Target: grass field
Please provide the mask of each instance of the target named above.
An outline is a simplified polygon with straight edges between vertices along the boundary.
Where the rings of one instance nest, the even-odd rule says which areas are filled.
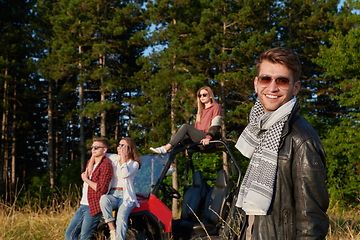
[[[65,230],[77,207],[71,207],[68,200],[60,201],[54,199],[52,207],[42,208],[34,200],[30,200],[20,208],[14,206],[10,206],[0,203],[0,239],[3,240],[7,239],[20,240],[45,240],[49,239],[54,240],[63,240]],[[347,240],[360,239],[360,209],[347,210],[343,210],[335,206],[328,211],[330,219],[330,226],[327,240]]]

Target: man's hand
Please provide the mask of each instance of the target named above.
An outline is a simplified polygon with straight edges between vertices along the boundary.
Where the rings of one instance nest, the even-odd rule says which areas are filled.
[[[89,175],[88,170],[84,170],[86,171],[82,173],[81,176],[82,179],[85,183],[88,179],[89,181]]]
[[[87,171],[84,171],[81,175],[82,180],[88,184],[90,188],[91,187],[95,192],[97,189],[97,183],[94,182],[89,179],[89,175],[90,176]]]

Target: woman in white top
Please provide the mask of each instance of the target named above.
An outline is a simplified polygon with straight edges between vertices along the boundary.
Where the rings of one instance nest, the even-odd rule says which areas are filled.
[[[109,227],[111,240],[125,240],[128,223],[128,217],[130,213],[135,206],[139,207],[134,189],[134,178],[138,170],[141,166],[141,162],[136,145],[133,139],[126,137],[120,141],[117,148],[118,154],[113,154],[108,156],[112,163],[114,168],[114,173],[110,185],[110,190],[107,195],[103,195],[100,199],[100,208]],[[112,215],[113,208],[118,208],[116,220],[116,228],[115,225],[115,219]]]

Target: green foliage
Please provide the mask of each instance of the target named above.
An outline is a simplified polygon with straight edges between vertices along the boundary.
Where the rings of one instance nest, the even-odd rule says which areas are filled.
[[[55,210],[61,208],[63,208],[65,203],[74,206],[78,204],[80,197],[81,191],[79,191],[79,186],[83,186],[75,184],[77,181],[68,182],[69,185],[58,188],[50,188],[49,179],[49,174],[40,177],[35,175],[31,180],[33,181],[29,184],[28,189],[22,189],[17,197],[15,207],[20,209],[25,208],[30,209],[35,212],[45,208],[49,208]],[[79,178],[80,174],[76,177]]]
[[[332,199],[338,200],[340,205],[346,205],[350,207],[359,205],[360,179],[360,158],[358,152],[358,148],[360,140],[359,131],[359,124],[354,125],[344,124],[345,120],[343,119],[341,125],[329,131],[328,136],[324,143],[328,159],[327,163],[329,192]]]
[[[302,89],[298,96],[302,105],[301,112],[317,130],[324,143],[328,157],[328,175],[329,189],[332,199],[341,201],[343,205],[358,205],[359,185],[359,158],[355,152],[359,141],[359,48],[359,1],[348,0],[339,8],[339,0],[319,1],[307,1],[303,0],[283,1],[263,0],[235,1],[185,0],[179,1],[157,0],[153,1],[49,0],[31,1],[0,2],[0,29],[2,29],[0,51],[0,93],[2,116],[0,167],[1,196],[11,188],[4,183],[19,179],[19,186],[25,185],[30,194],[44,199],[53,192],[43,190],[37,195],[37,188],[48,188],[48,159],[54,155],[57,162],[54,174],[56,185],[61,188],[75,181],[81,182],[78,171],[81,146],[80,139],[89,139],[100,134],[100,125],[105,124],[107,138],[113,139],[112,148],[122,136],[130,136],[135,139],[142,153],[148,153],[148,147],[166,143],[183,122],[193,124],[196,112],[196,90],[205,85],[211,86],[224,111],[225,137],[231,144],[235,142],[247,123],[248,115],[255,99],[253,81],[255,74],[254,63],[259,53],[273,46],[286,46],[295,49],[303,62]],[[51,132],[54,142],[54,154],[50,154],[48,144],[49,119],[53,119]],[[248,161],[235,150],[244,172]],[[214,163],[212,158],[204,156],[202,160],[216,168],[221,167]],[[150,44],[154,51],[144,56],[144,51]],[[80,86],[85,90],[83,96],[79,94]],[[80,124],[85,128],[85,133],[80,133]],[[5,181],[9,172],[11,177]],[[212,173],[213,169],[204,169]]]
[[[360,181],[360,158],[358,153],[360,138],[359,132],[360,126],[360,83],[359,85],[360,74],[358,67],[360,63],[360,58],[357,53],[360,46],[360,30],[358,26],[351,29],[346,34],[338,33],[331,39],[332,46],[328,48],[324,46],[321,49],[319,56],[315,61],[320,65],[326,69],[323,77],[330,77],[337,82],[335,86],[338,90],[338,94],[331,94],[330,97],[337,100],[342,107],[341,111],[337,113],[337,124],[327,131],[324,142],[328,160],[327,162],[329,191],[332,199],[336,199],[339,204],[350,207],[359,205]],[[360,15],[354,15],[351,19],[352,22],[360,23]],[[341,61],[334,61],[337,59],[341,59]]]
[[[104,102],[91,102],[87,104],[86,105],[84,108],[82,113],[80,113],[80,116],[85,116],[90,118],[93,119],[99,115],[99,113],[104,112],[111,111],[109,110],[116,109],[118,106],[118,104],[112,101],[108,101]]]
[[[67,164],[63,164],[61,172],[60,169],[57,173],[58,178],[57,179],[57,186],[61,189],[65,189],[71,186],[72,186],[72,190],[74,190],[74,188],[81,187],[83,183],[81,176],[80,166],[81,162],[79,158],[75,159],[77,160],[71,162]]]

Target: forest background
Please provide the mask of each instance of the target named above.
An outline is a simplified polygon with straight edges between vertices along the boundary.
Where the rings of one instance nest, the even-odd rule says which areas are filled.
[[[360,130],[359,126],[360,100],[360,2],[349,0],[344,1],[328,0],[316,1],[302,0],[275,1],[267,0],[173,0],[133,1],[87,0],[0,0],[0,92],[1,125],[0,158],[0,191],[1,201],[4,205],[24,202],[30,196],[50,200],[41,202],[46,206],[52,202],[50,196],[56,195],[64,189],[78,189],[81,185],[80,173],[84,168],[89,155],[88,147],[93,136],[104,136],[110,139],[112,152],[116,151],[116,144],[122,137],[129,136],[135,139],[142,154],[149,153],[149,147],[155,147],[165,144],[182,123],[193,123],[196,112],[196,89],[207,84],[213,89],[224,112],[223,137],[232,147],[247,123],[248,114],[256,98],[253,88],[253,81],[255,74],[254,64],[257,56],[263,51],[276,46],[285,46],[296,50],[303,64],[302,89],[298,95],[301,106],[301,114],[309,120],[321,137],[327,154],[327,182],[332,206],[349,209],[360,208],[360,160],[359,156]],[[234,149],[244,172],[249,162]]]

